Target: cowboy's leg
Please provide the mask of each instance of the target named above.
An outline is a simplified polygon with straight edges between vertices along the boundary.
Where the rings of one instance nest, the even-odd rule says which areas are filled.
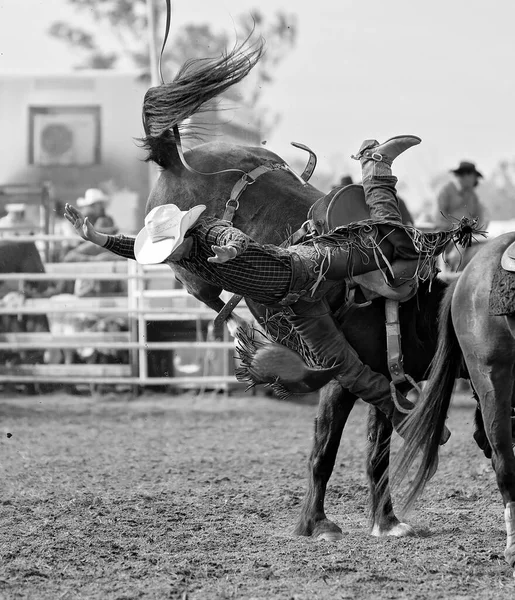
[[[331,365],[336,363],[341,365],[341,369],[336,378],[340,385],[366,402],[378,408],[390,419],[394,428],[402,435],[402,425],[407,413],[413,408],[413,404],[396,390],[391,388],[389,380],[383,375],[373,371],[368,365],[363,364],[358,355],[343,334],[339,325],[334,319],[326,301],[310,302],[300,300],[289,308],[287,318],[291,324],[320,364]],[[395,403],[392,396],[392,390],[395,398]]]
[[[394,247],[387,237],[378,231],[377,227],[372,227],[367,231],[363,231],[361,235],[361,241],[356,241],[355,237],[349,233],[341,232],[335,235],[341,236],[341,241],[314,240],[314,244],[289,246],[289,250],[298,256],[303,264],[309,280],[313,282],[318,280],[341,281],[355,275],[359,275],[385,267],[393,260],[394,252]]]
[[[370,211],[370,215],[373,220],[394,223],[402,223],[402,218],[396,193],[397,178],[392,174],[391,164],[402,153],[409,148],[420,143],[419,137],[407,135],[394,137],[381,144],[374,140],[368,140],[364,141],[357,155],[352,158],[359,159],[362,170],[362,182],[365,194],[365,199]],[[395,248],[395,257],[407,259],[417,259],[418,255],[410,238],[402,228],[397,228],[383,224],[380,228],[381,234],[386,235]]]

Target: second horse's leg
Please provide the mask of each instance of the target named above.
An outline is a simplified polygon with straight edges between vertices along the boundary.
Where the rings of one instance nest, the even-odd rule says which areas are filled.
[[[513,368],[511,364],[498,365],[492,366],[481,366],[477,369],[469,365],[469,371],[480,400],[481,409],[486,433],[492,452],[492,464],[505,508],[505,517],[507,533],[507,543],[505,553],[506,560],[511,567],[515,569],[515,457],[513,452],[512,443],[511,411],[513,392]]]
[[[333,470],[344,427],[355,401],[355,396],[343,390],[339,384],[333,381],[321,390],[318,412],[315,422],[315,430],[313,448],[309,459],[308,488],[303,504],[299,521],[294,531],[296,535],[310,536],[331,541],[340,540],[343,536],[341,529],[326,517],[324,507],[326,488]]]

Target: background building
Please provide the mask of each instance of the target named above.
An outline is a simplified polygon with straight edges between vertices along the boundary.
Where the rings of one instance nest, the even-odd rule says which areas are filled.
[[[133,73],[124,73],[111,70],[92,70],[55,74],[28,74],[0,75],[0,127],[3,137],[3,150],[0,165],[0,186],[18,184],[29,185],[37,188],[47,181],[51,182],[53,208],[50,213],[60,209],[65,202],[75,203],[87,188],[99,187],[112,196],[109,211],[122,231],[131,232],[139,230],[143,221],[146,200],[155,171],[144,162],[144,154],[136,140],[143,135],[141,116],[143,98],[148,86]],[[244,108],[234,110],[240,103],[238,92],[232,88],[221,100],[218,110],[201,115],[202,122],[212,125],[213,132],[223,135],[224,140],[253,145],[260,144],[259,134],[249,110]],[[41,198],[35,195],[24,194],[22,188],[15,201],[29,203],[28,214],[36,219]],[[4,214],[5,205],[13,201],[12,195],[0,195],[0,217]]]

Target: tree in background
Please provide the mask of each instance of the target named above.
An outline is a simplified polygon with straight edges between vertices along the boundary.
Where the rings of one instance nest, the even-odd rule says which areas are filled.
[[[77,69],[111,69],[121,66],[134,68],[140,72],[142,78],[150,81],[149,35],[147,25],[147,6],[145,0],[67,0],[77,11],[91,18],[92,25],[89,29],[62,21],[56,21],[50,26],[49,34],[78,52],[83,59],[77,64]],[[260,62],[255,68],[251,86],[246,86],[243,91],[245,103],[253,107],[262,132],[267,133],[278,120],[278,115],[261,104],[264,90],[273,81],[275,70],[296,42],[297,26],[295,15],[278,12],[266,18],[258,9],[249,13],[237,16],[235,20],[235,29],[239,38],[244,39],[256,31],[267,41],[267,49]],[[225,49],[234,45],[234,33],[214,31],[209,24],[189,24],[179,32],[174,32],[163,57],[163,72],[165,81],[169,81],[180,66],[188,60],[193,59],[219,56]],[[165,26],[165,2],[158,0],[153,3],[155,31],[155,39],[162,39]],[[110,35],[103,35],[97,30],[102,26]]]

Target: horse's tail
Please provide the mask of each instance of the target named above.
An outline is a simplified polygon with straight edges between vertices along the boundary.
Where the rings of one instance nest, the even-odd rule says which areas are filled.
[[[421,397],[406,422],[406,431],[404,444],[392,466],[392,481],[397,484],[404,479],[421,450],[422,452],[421,461],[413,480],[408,486],[403,496],[403,509],[407,511],[424,490],[425,486],[437,470],[440,442],[456,378],[462,365],[462,354],[452,321],[451,312],[451,304],[456,282],[452,282],[447,289],[439,311],[438,344],[431,366],[429,375]]]
[[[174,136],[171,130],[193,115],[210,109],[207,103],[235,84],[244,79],[260,59],[264,51],[264,42],[260,40],[252,45],[248,45],[248,39],[218,59],[199,59],[186,62],[171,83],[163,84],[149,89],[145,94],[142,113],[145,136],[141,141],[148,154],[146,160],[155,162],[164,169],[170,166],[177,154]],[[191,125],[188,129],[188,135],[196,135]]]

